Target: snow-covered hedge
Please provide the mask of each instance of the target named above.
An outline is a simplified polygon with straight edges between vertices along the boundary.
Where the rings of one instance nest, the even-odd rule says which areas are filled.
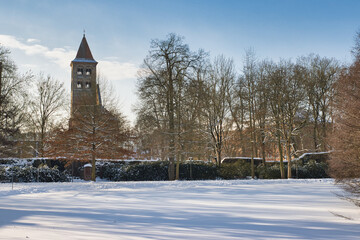
[[[220,178],[225,179],[243,179],[247,177],[247,176],[251,176],[251,164],[245,161],[237,161],[239,162],[228,164],[222,164],[220,168],[219,175]]]
[[[321,162],[319,163],[313,160],[310,160],[310,161],[304,164],[292,165],[292,177],[295,178],[303,178],[301,179],[310,178],[329,178],[328,170],[328,166],[326,162]],[[269,179],[277,179],[281,178],[280,171],[280,165],[278,164],[269,165],[265,168],[263,164],[262,164],[257,167],[257,174],[260,178]],[[285,164],[284,170],[286,175],[287,171],[287,164]]]
[[[39,159],[21,159],[21,161],[17,161],[9,159],[0,163],[0,182],[10,182],[13,178],[15,182],[48,182],[69,181],[70,177],[69,173],[73,172],[74,176],[81,176],[84,163],[76,161],[73,165],[68,166],[67,172],[64,167],[64,161],[59,160]],[[136,162],[122,161],[114,161],[110,162],[98,161],[96,166],[97,170],[97,176],[112,181],[161,181],[168,180],[168,170],[169,162],[165,161],[140,161]],[[180,180],[200,180],[223,179],[244,179],[252,174],[250,164],[244,161],[230,164],[223,164],[219,169],[215,164],[202,162],[188,162],[180,164]],[[319,163],[312,160],[302,165],[299,161],[297,165],[292,164],[292,178],[326,178],[330,176],[327,173],[327,164],[323,162]],[[255,168],[255,173],[258,178],[265,179],[277,179],[281,177],[279,163],[265,165],[261,164]],[[285,173],[288,171],[285,163]]]
[[[147,162],[134,164],[118,163],[106,163],[98,167],[98,175],[105,179],[112,181],[151,181],[168,180],[168,162],[164,161],[158,161],[156,162]],[[231,164],[223,164],[220,169],[214,164],[194,162],[195,163],[180,163],[180,180],[199,180],[222,179],[244,179],[251,175],[251,164],[244,161]],[[329,177],[327,173],[327,163],[318,163],[314,161],[309,161],[308,163],[292,167],[292,174],[293,178],[324,178]],[[269,179],[277,179],[281,178],[279,164],[267,165],[266,169],[263,165],[256,166],[255,173],[258,178]],[[287,171],[287,167],[285,164],[285,174]]]
[[[168,172],[167,174],[168,164],[165,162],[145,162],[143,163],[135,164],[113,163],[106,163],[100,166],[99,173],[103,179],[107,179],[111,181],[149,181],[168,180]]]
[[[306,163],[303,165],[298,166],[298,170],[297,171],[298,178],[329,178],[328,169],[328,164],[324,162],[317,162],[313,160],[310,160],[310,161]],[[294,165],[292,168],[292,172],[293,176],[296,176],[296,169]]]
[[[107,179],[113,181],[155,181],[168,180],[168,168],[169,162],[163,161],[158,161],[156,162],[146,162],[135,164],[111,163],[106,163],[99,167],[99,173],[103,179]],[[217,179],[217,170],[216,166],[212,164],[202,163],[180,163],[180,179],[183,180],[198,180]]]
[[[182,180],[212,180],[218,178],[218,170],[216,165],[211,163],[201,162],[188,162],[186,163],[181,163],[180,165],[180,169],[179,173],[181,181]]]
[[[70,180],[70,178],[66,171],[61,171],[56,167],[50,168],[45,165],[37,168],[30,166],[16,166],[8,167],[0,166],[0,182],[12,182],[10,181],[19,182],[65,182]]]

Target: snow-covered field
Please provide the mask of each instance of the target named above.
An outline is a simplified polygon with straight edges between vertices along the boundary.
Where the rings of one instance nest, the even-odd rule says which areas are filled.
[[[10,184],[0,184],[0,239],[152,239],[322,239],[360,239],[360,209],[335,196],[333,192],[340,192],[340,189],[333,185],[333,180],[238,180],[234,181],[186,181],[164,182],[109,182],[43,183],[16,183],[13,191]],[[351,220],[335,216],[334,213],[351,218]]]

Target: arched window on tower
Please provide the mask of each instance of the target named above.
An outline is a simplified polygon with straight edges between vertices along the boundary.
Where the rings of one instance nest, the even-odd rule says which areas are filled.
[[[86,70],[86,74],[87,76],[91,75],[91,69],[87,68]]]
[[[77,88],[82,88],[82,84],[79,80],[77,83]]]
[[[90,88],[91,86],[90,82],[86,82],[85,87],[86,88]]]
[[[83,68],[77,68],[77,75],[83,75]]]

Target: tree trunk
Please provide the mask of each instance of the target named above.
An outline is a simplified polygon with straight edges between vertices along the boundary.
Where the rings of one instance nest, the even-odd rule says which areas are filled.
[[[328,150],[327,149],[326,142],[327,135],[326,128],[326,118],[325,111],[323,111],[322,114],[322,148],[320,148],[324,151]]]
[[[221,167],[221,150],[219,149],[217,149],[216,154],[217,161],[218,165],[218,167]]]
[[[291,169],[291,148],[290,141],[292,140],[288,139],[287,140],[286,147],[286,151],[288,162],[288,174],[287,172],[288,178],[292,178]]]
[[[267,174],[266,156],[266,152],[265,135],[265,127],[263,127],[261,131],[261,142],[262,158],[262,162],[264,166],[265,174]]]
[[[284,167],[283,158],[283,152],[281,142],[280,134],[279,132],[277,137],[278,139],[278,147],[280,158],[280,168],[281,178],[284,179],[285,179]]]
[[[175,180],[175,167],[174,160],[171,161],[169,157],[169,163],[168,174],[169,180]]]
[[[95,148],[95,144],[93,144],[92,149],[92,159],[91,163],[92,165],[91,177],[91,181],[94,181],[95,183],[96,179],[96,163]]]
[[[252,143],[252,147],[251,160],[251,175],[253,180],[255,178],[255,174],[254,159],[254,153],[253,155],[254,150],[254,146]]]
[[[91,163],[92,165],[91,180],[95,182],[96,180],[96,153],[95,155],[96,151],[96,147],[95,143],[92,143],[92,161]],[[96,132],[96,128],[94,125],[92,131],[93,137],[95,137]],[[96,112],[97,114],[96,109],[97,111],[96,106],[93,106],[94,114],[94,119],[96,116]]]
[[[40,140],[40,157],[44,157],[44,149],[45,133],[45,125],[43,122],[41,125]]]
[[[318,133],[318,124],[316,118],[314,121],[313,136],[314,146],[314,150],[317,151],[318,145],[318,141],[317,137]]]
[[[266,150],[265,137],[265,133],[264,131],[266,130],[262,129],[261,132],[262,130],[261,135],[261,144],[262,158],[264,166],[265,168],[266,166]]]
[[[319,129],[318,120],[319,114],[318,107],[314,104],[312,104],[313,112],[314,123],[313,132],[314,149],[316,151],[318,150],[319,140]]]
[[[253,109],[252,105],[251,96],[249,96],[248,105],[249,103],[249,119],[250,127],[249,125],[250,133],[251,151],[251,174],[253,180],[255,178],[254,161],[254,143],[255,145],[253,134],[254,136],[253,118]],[[251,87],[250,82],[248,83],[249,91],[250,91]],[[248,93],[250,94],[252,93]]]
[[[179,175],[180,163],[180,154],[178,154],[176,161],[176,175],[175,180],[179,180],[180,179]]]
[[[169,97],[168,102],[169,122],[169,132],[170,136],[169,147],[169,162],[170,160],[169,167],[169,180],[175,180],[175,170],[174,172],[175,164],[175,128],[174,99],[174,90],[173,81],[171,77],[170,76],[169,83]]]

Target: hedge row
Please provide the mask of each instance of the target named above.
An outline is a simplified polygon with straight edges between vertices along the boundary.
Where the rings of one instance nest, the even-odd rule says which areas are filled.
[[[155,181],[168,180],[168,168],[169,162],[159,161],[157,162],[147,162],[138,164],[134,164],[108,163],[104,164],[98,168],[98,175],[105,179],[112,181]],[[180,168],[179,175],[181,180],[193,180],[216,179],[217,177],[217,169],[214,164],[198,163],[194,164],[188,163],[181,163]]]
[[[98,170],[98,174],[103,178],[112,181],[149,181],[168,180],[168,162],[160,162],[143,163],[131,165],[108,163],[101,166]],[[180,163],[180,180],[200,180],[223,179],[244,179],[251,175],[251,164],[244,161],[231,164],[224,164],[218,169],[215,164],[203,163]],[[314,161],[310,161],[303,165],[297,165],[293,164],[292,169],[292,178],[328,178],[327,167],[327,163],[318,163]],[[255,168],[256,177],[264,179],[276,179],[281,178],[280,173],[280,164],[274,164],[265,166],[262,164]],[[285,173],[287,173],[287,167],[285,164]]]
[[[122,163],[106,163],[98,167],[98,175],[102,177],[103,179],[107,179],[111,181],[152,181],[167,180],[167,173],[168,165],[163,162],[158,162],[148,163],[143,163],[131,165]]]
[[[0,167],[0,182],[13,182],[11,181],[18,182],[65,182],[70,181],[70,177],[66,171],[61,171],[56,167],[50,168],[45,165],[37,168],[30,166],[22,167],[18,166],[14,166],[9,168],[4,167]]]
[[[97,176],[112,181],[155,181],[168,180],[168,167],[169,163],[165,161],[159,161],[157,162],[146,162],[134,164],[127,164],[123,162],[115,163],[106,163],[97,165]],[[243,179],[251,175],[251,164],[244,161],[231,164],[223,164],[219,169],[215,164],[205,163],[180,163],[180,180],[200,180],[223,179]],[[49,167],[45,164],[41,164],[36,167],[32,166],[14,166],[8,167],[0,166],[0,182],[9,182],[13,180],[15,182],[50,182],[69,181],[71,175],[65,170],[61,171],[57,166],[53,167]],[[330,176],[327,173],[327,163],[318,163],[314,161],[310,161],[303,165],[297,165],[293,164],[292,169],[292,174],[293,178],[325,178]],[[280,178],[280,168],[279,164],[265,165],[261,164],[255,168],[255,173],[258,178],[267,179],[276,179]],[[287,172],[287,168],[285,165],[285,172]]]
[[[292,174],[292,178],[298,178],[302,179],[307,178],[328,178],[330,177],[328,173],[328,166],[326,163],[322,162],[319,163],[313,160],[312,160],[304,164],[292,164],[291,170]],[[274,164],[270,166],[265,166],[262,164],[257,167],[256,172],[258,177],[265,179],[277,179],[281,178],[280,171],[280,165],[278,164]],[[285,164],[284,170],[286,175],[287,173],[287,164]]]

